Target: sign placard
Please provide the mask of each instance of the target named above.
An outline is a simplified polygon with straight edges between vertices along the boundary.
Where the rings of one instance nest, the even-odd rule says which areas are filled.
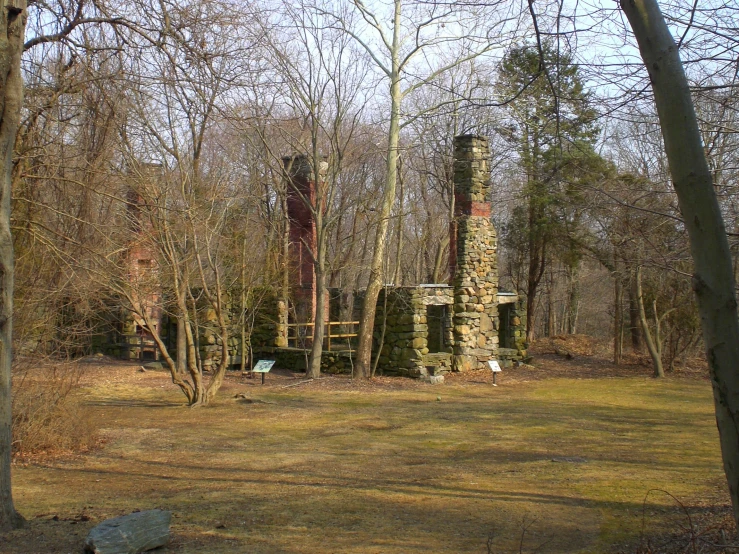
[[[502,370],[497,360],[489,360],[488,363],[492,372],[495,373],[502,372]]]
[[[255,365],[252,371],[256,373],[268,373],[272,367],[275,363],[275,360],[259,360]]]

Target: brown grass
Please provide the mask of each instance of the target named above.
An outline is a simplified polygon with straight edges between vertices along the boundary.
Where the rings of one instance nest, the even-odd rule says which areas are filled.
[[[675,376],[657,382],[646,367],[615,368],[604,360],[582,355],[569,361],[555,355],[540,355],[536,366],[504,371],[494,389],[488,372],[450,376],[444,385],[434,386],[417,381],[381,378],[369,383],[336,376],[286,388],[301,381],[287,371],[270,373],[266,384],[231,374],[215,404],[197,411],[183,407],[183,398],[163,372],[137,372],[137,367],[118,364],[103,365],[80,377],[87,405],[107,444],[83,456],[14,468],[16,506],[29,520],[28,528],[0,537],[1,554],[52,554],[78,551],[88,529],[100,521],[138,509],[163,508],[173,510],[173,541],[162,553],[378,553],[519,551],[522,525],[528,525],[522,552],[560,553],[635,552],[642,539],[645,513],[654,539],[684,511],[666,495],[645,495],[654,488],[671,492],[698,521],[713,524],[728,511],[709,383],[702,377]]]

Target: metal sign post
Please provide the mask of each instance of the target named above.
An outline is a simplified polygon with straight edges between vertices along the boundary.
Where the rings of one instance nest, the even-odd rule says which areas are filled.
[[[261,384],[264,385],[265,381],[265,376],[270,370],[275,363],[275,360],[259,360],[255,365],[251,372],[256,373],[261,373]]]
[[[491,360],[487,362],[490,367],[493,375],[493,386],[497,386],[496,381],[496,379],[497,373],[502,372],[502,370],[497,360]]]

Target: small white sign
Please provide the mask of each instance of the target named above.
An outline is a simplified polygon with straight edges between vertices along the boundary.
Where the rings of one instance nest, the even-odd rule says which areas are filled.
[[[502,372],[502,370],[497,360],[490,360],[488,363],[490,367],[490,368],[493,373]]]
[[[275,364],[275,360],[259,360],[255,365],[252,371],[256,373],[266,373],[270,371],[271,367]]]

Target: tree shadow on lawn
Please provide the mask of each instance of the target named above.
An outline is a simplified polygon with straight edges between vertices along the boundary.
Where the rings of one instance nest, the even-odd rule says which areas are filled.
[[[267,403],[244,404],[240,417],[248,418],[247,422],[233,420],[234,400],[224,400],[194,411],[182,410],[184,427],[190,424],[205,425],[211,432],[196,449],[216,455],[242,448],[245,441],[266,440],[264,447],[278,449],[281,433],[291,452],[309,455],[319,448],[334,456],[341,456],[348,450],[375,448],[379,450],[377,465],[392,460],[396,451],[404,452],[407,445],[418,442],[417,456],[440,465],[465,462],[504,463],[545,461],[565,457],[581,457],[591,464],[612,462],[631,465],[659,463],[662,468],[691,472],[704,470],[707,455],[718,455],[718,447],[702,451],[686,455],[681,443],[695,447],[695,436],[708,437],[716,434],[714,419],[708,410],[699,421],[693,411],[673,411],[668,414],[660,407],[629,407],[579,403],[545,399],[493,399],[489,403],[454,399],[441,403],[417,399],[405,400],[395,405],[349,398],[344,402],[316,396],[281,397],[266,393]],[[161,400],[104,399],[88,402],[90,406],[146,409],[151,408],[185,408],[184,402]],[[310,420],[293,423],[290,414],[295,412],[303,414],[321,413],[322,421],[312,425]]]
[[[181,402],[162,400],[147,400],[127,399],[110,398],[104,399],[88,400],[84,402],[84,406],[95,407],[115,407],[138,408],[180,408],[187,407],[186,402]]]
[[[112,410],[131,434],[141,426],[166,432],[166,441],[157,442],[158,433],[146,435],[130,450],[124,441],[71,462],[43,469],[48,488],[65,489],[65,495],[98,505],[98,513],[159,505],[176,511],[174,552],[240,552],[248,545],[248,552],[483,552],[490,531],[502,533],[502,552],[514,549],[521,519],[528,513],[542,522],[532,539],[555,537],[541,552],[571,552],[597,544],[599,532],[614,537],[613,530],[601,531],[602,518],[624,519],[630,537],[637,535],[644,494],[641,483],[653,479],[664,487],[677,474],[690,478],[683,489],[701,494],[701,481],[714,462],[720,473],[718,450],[705,447],[716,433],[709,404],[698,398],[676,410],[665,409],[672,397],[667,391],[651,403],[652,388],[621,391],[622,405],[608,405],[606,395],[577,402],[564,387],[543,399],[540,388],[520,391],[514,396],[469,396],[463,391],[438,391],[445,400],[436,402],[437,388],[383,396],[266,391],[258,395],[275,403],[239,405],[225,397],[206,409],[162,412],[161,408],[185,407],[175,400],[95,399],[89,405]],[[631,480],[618,495],[607,489],[623,479]],[[579,465],[552,459],[582,456],[588,461]],[[32,473],[28,473],[28,494],[43,495],[34,489]],[[673,510],[665,500],[654,503],[658,511]],[[688,509],[698,511],[706,507],[689,502]]]
[[[632,517],[633,537],[637,535],[643,506],[641,502],[594,500],[541,492],[468,489],[440,484],[413,486],[356,478],[326,484],[327,474],[316,480],[310,471],[294,472],[271,471],[273,478],[261,478],[256,471],[251,478],[200,477],[187,466],[175,465],[178,470],[187,470],[188,476],[167,478],[187,482],[185,489],[165,495],[138,495],[133,501],[137,507],[152,502],[174,511],[177,517],[173,521],[174,545],[192,552],[229,552],[218,547],[247,547],[253,552],[482,552],[489,534],[496,533],[499,552],[517,551],[521,522],[528,518],[537,520],[530,531],[524,551],[533,546],[547,542],[538,552],[574,552],[597,545],[603,511]],[[164,478],[160,475],[136,471],[86,470],[91,474],[137,479]],[[649,506],[671,516],[679,515],[679,509],[661,503]],[[711,510],[707,507],[688,503],[685,507],[694,515]],[[218,490],[212,486],[215,481],[227,483],[227,487]],[[212,473],[224,472],[222,468],[211,468]],[[201,481],[205,487],[192,486]]]
[[[256,490],[267,487],[283,490],[290,488],[301,491],[311,490],[318,493],[323,491],[369,493],[380,491],[384,494],[407,496],[418,495],[451,500],[485,500],[511,502],[523,501],[537,505],[582,506],[598,510],[607,509],[634,511],[643,507],[642,499],[635,501],[592,499],[574,495],[567,495],[519,490],[502,490],[470,486],[453,486],[441,478],[431,482],[420,473],[416,476],[380,477],[363,477],[357,473],[338,477],[334,471],[317,469],[307,470],[248,469],[216,466],[212,463],[205,466],[147,460],[125,460],[125,468],[113,469],[60,466],[48,469],[62,475],[61,480],[71,483],[77,477],[110,482],[119,478],[125,481],[160,481],[167,484],[163,489],[171,487],[170,483],[183,483],[189,489],[194,489],[196,484],[201,485],[204,492],[221,492],[225,494],[236,491],[238,486],[252,487]],[[133,469],[132,464],[150,466],[151,470]],[[180,491],[175,488],[170,491],[175,497]],[[698,509],[698,506],[687,504],[687,509]],[[116,462],[121,463],[121,459],[111,459],[111,463]],[[220,484],[226,488],[219,489],[216,485]]]

